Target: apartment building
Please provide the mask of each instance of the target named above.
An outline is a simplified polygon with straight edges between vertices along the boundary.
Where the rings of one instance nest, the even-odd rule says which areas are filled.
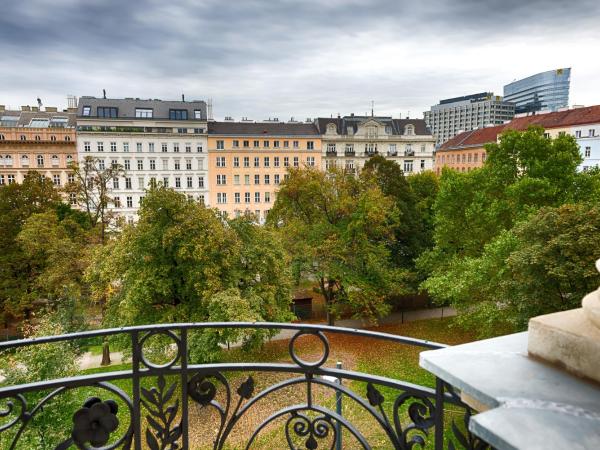
[[[208,154],[212,204],[228,217],[237,217],[243,214],[253,214],[258,222],[263,223],[276,198],[279,185],[287,176],[289,167],[321,167],[321,140],[314,124],[308,123],[268,121],[262,122],[245,121],[240,121],[208,122]]]
[[[209,191],[207,143],[207,106],[205,101],[178,101],[148,100],[133,98],[111,99],[86,96],[80,98],[77,115],[77,151],[80,161],[89,155],[99,160],[99,167],[120,164],[125,172],[125,176],[114,180],[111,193],[114,200],[111,208],[129,222],[134,222],[146,188],[152,183],[160,183],[185,194],[190,198],[210,204]]]
[[[546,136],[554,138],[562,134],[568,134],[573,135],[579,145],[583,162],[579,165],[579,170],[586,171],[593,167],[600,167],[600,105],[595,106],[578,108],[555,112],[551,112],[515,118],[507,124],[462,133],[443,144],[436,154],[436,173],[441,173],[441,169],[445,166],[461,171],[468,171],[483,165],[486,157],[485,144],[497,141],[500,134],[509,129],[524,130],[533,125],[544,127]]]
[[[64,186],[69,180],[69,165],[76,157],[75,111],[57,111],[57,108],[46,107],[42,112],[39,107],[22,106],[20,110],[6,110],[4,106],[0,106],[0,185],[22,182],[27,172],[36,171],[51,179],[56,186]]]
[[[362,168],[367,160],[374,155],[379,154],[398,163],[406,174],[415,173],[433,169],[435,142],[434,137],[422,119],[395,119],[384,116],[356,116],[352,114],[348,116],[332,118],[319,118],[314,121],[322,140],[322,168],[326,170],[334,166],[354,172]]]
[[[484,92],[475,94],[442,100],[424,113],[425,121],[436,138],[436,146],[438,147],[461,132],[468,131],[488,126],[499,125],[511,120],[515,113],[515,105],[499,96],[495,96],[490,92]]]

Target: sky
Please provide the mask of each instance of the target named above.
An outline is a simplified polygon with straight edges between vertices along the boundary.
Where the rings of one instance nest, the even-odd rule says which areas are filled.
[[[540,72],[561,67],[572,67],[570,104],[600,105],[600,0],[412,0],[17,0],[2,1],[0,19],[0,103],[8,106],[35,105],[38,96],[46,106],[66,107],[67,95],[100,97],[104,88],[110,98],[133,97],[171,99],[212,99],[215,120],[227,116],[260,120],[277,117],[282,120],[369,112],[373,101],[375,114],[418,118],[440,99],[487,91],[502,95],[503,84]]]

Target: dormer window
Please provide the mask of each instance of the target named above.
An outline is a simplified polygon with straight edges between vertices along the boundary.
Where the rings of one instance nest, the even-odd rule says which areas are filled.
[[[376,138],[378,134],[378,131],[376,126],[368,126],[367,129],[367,137],[370,138]]]
[[[415,125],[409,124],[405,126],[405,135],[413,135],[415,134],[414,130],[414,126]]]
[[[148,108],[136,108],[135,111],[135,117],[138,118],[152,118],[153,116],[153,110]]]
[[[326,129],[327,134],[337,134],[337,128],[335,124],[331,123],[330,122],[327,126],[327,131]]]
[[[82,113],[83,116],[90,116],[91,111],[91,107],[89,106],[83,106]]]

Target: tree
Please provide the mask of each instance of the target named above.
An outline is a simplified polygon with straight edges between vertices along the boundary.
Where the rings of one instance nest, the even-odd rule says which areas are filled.
[[[102,243],[106,242],[106,228],[116,219],[116,215],[108,209],[109,205],[115,202],[110,196],[112,182],[125,174],[121,165],[113,164],[107,167],[104,166],[104,160],[87,155],[81,164],[73,164],[72,168],[75,180],[66,186],[66,190],[69,194],[73,194],[77,202],[86,212],[93,227],[99,225]]]
[[[289,312],[290,292],[287,271],[282,269],[285,259],[281,257],[284,253],[278,241],[269,237],[271,232],[241,219],[230,222],[224,221],[215,210],[209,209],[168,188],[158,187],[149,190],[139,211],[139,221],[135,225],[126,227],[120,236],[95,252],[93,263],[86,274],[96,298],[106,297],[108,301],[105,325],[127,325],[187,321],[207,321],[216,315],[222,318],[224,313],[214,307],[215,298],[225,298],[235,303],[241,301],[257,320],[282,320],[290,318]],[[210,341],[211,348],[201,348],[197,351],[205,357],[218,351],[217,344],[221,342],[219,337]],[[243,313],[233,308],[226,308],[225,311]],[[237,320],[240,316],[231,316],[231,320]]]
[[[297,279],[307,277],[318,284],[317,290],[324,296],[328,317],[328,323],[333,324],[343,307],[349,308],[354,314],[374,318],[387,312],[387,306],[384,301],[385,296],[402,286],[397,284],[399,273],[394,269],[389,249],[394,241],[394,228],[398,219],[398,214],[393,201],[384,195],[373,179],[368,177],[358,179],[341,171],[335,170],[325,173],[312,168],[290,170],[288,179],[281,185],[276,202],[269,215],[268,223],[278,230],[292,259],[292,267]]]

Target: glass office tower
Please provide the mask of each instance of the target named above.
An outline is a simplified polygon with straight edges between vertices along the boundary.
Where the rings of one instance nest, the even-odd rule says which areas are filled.
[[[554,70],[548,71],[536,74],[520,80],[515,81],[509,84],[504,86],[504,101],[512,102],[516,104],[515,113],[529,113],[539,111],[557,111],[559,108],[568,106],[571,68],[561,68]]]

